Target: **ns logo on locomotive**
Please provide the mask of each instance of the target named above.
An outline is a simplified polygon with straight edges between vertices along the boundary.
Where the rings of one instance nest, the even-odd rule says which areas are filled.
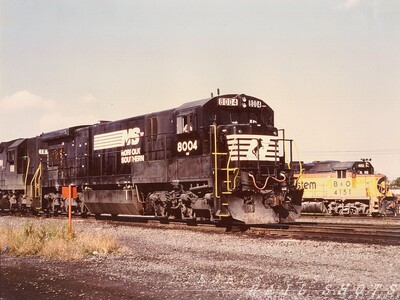
[[[235,220],[248,224],[291,222],[300,216],[303,189],[298,186],[291,170],[292,140],[284,139],[284,130],[278,130],[274,125],[274,111],[261,99],[241,94],[228,94],[186,103],[176,108],[116,121],[78,126],[41,134],[37,137],[1,142],[0,147],[0,209],[43,210],[59,213],[63,207],[62,187],[73,185],[77,191],[74,204],[77,210],[94,214],[154,215],[163,218]]]

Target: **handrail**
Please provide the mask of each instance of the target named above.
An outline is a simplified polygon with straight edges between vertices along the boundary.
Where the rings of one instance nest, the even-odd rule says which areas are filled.
[[[233,152],[229,151],[229,155],[228,157],[226,170],[227,176],[226,185],[229,192],[233,191],[236,187],[236,179],[239,173],[240,172],[235,172],[237,171],[241,170],[240,169],[236,167],[232,168],[230,168],[230,165],[232,153]],[[231,170],[233,173],[233,187],[231,188],[229,184],[231,183],[230,176],[229,177]]]
[[[217,147],[217,126],[213,124],[214,125],[210,125],[211,129],[212,127],[213,129],[214,138],[213,136],[214,146],[214,152],[212,153],[214,156],[214,182],[215,196],[216,198],[220,198],[220,197],[218,193],[218,165],[217,154],[218,156]]]
[[[28,162],[27,163],[25,178],[24,187],[24,194],[26,197],[27,190],[27,186],[28,174],[30,166],[30,157],[28,156],[24,156],[25,159],[26,157]]]
[[[42,163],[40,162],[38,167],[35,172],[33,177],[30,183],[30,187],[31,197],[35,197],[39,196],[39,194],[38,190],[39,190],[41,185],[42,167]]]

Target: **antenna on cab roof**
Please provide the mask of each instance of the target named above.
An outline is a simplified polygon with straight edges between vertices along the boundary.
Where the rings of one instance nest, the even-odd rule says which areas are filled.
[[[221,89],[217,88],[217,96],[221,95],[220,94],[220,90]],[[211,96],[213,99],[214,95],[213,92],[211,92]]]

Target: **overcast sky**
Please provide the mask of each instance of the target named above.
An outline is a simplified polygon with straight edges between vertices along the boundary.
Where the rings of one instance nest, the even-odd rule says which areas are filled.
[[[362,158],[371,158],[376,170],[387,175],[391,180],[400,176],[400,0],[318,0],[310,1],[288,0],[80,0],[0,0],[0,64],[0,141],[35,136],[43,132],[80,124],[91,124],[101,120],[116,120],[127,117],[175,107],[187,101],[206,98],[218,88],[224,93],[244,93],[263,99],[274,109],[277,127],[286,129],[287,136],[295,139],[301,160],[308,162],[315,160],[356,160]]]

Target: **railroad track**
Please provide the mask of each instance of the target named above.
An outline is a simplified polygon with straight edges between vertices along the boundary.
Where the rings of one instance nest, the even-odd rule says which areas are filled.
[[[240,234],[258,237],[263,236],[267,238],[279,238],[283,237],[299,239],[312,239],[324,241],[341,241],[359,243],[398,245],[400,244],[400,223],[396,224],[358,223],[312,222],[298,222],[286,224],[246,225],[235,223],[231,224],[211,222],[196,222],[184,220],[163,220],[152,218],[139,218],[123,217],[110,220],[107,216],[102,219],[115,225],[141,226],[176,229],[203,230],[203,231],[236,234]]]
[[[400,245],[400,223],[381,223],[373,222],[365,223],[343,222],[325,221],[321,222],[317,221],[297,222],[285,224],[245,225],[238,223],[219,223],[211,221],[201,222],[195,222],[191,220],[170,220],[152,217],[130,216],[119,216],[113,218],[109,216],[102,216],[97,219],[91,216],[87,218],[81,218],[75,215],[74,222],[95,222],[102,221],[115,226],[138,226],[156,228],[164,230],[171,229],[199,230],[209,232],[244,235],[252,237],[278,238],[309,239],[325,241],[337,241],[359,243]],[[65,216],[59,214],[56,218],[64,218]],[[40,217],[54,217],[50,215],[43,215]]]
[[[305,219],[326,220],[352,220],[372,222],[388,221],[391,222],[399,222],[400,224],[400,216],[386,215],[388,216],[379,215],[381,216],[359,216],[355,215],[349,216],[340,216],[328,215],[318,214],[302,213],[300,219]]]
[[[340,241],[362,243],[379,244],[400,245],[400,226],[395,226],[383,224],[361,224],[355,223],[351,224],[325,223],[310,223],[312,222],[303,223],[299,222],[299,223],[288,224],[268,225],[260,227],[253,227],[249,228],[250,232],[260,235],[271,236],[284,236],[292,238],[302,238],[333,241]]]

